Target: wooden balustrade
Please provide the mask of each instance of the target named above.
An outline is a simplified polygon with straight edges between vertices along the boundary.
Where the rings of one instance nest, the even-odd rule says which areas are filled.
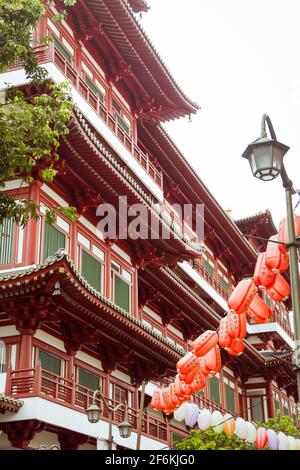
[[[101,100],[89,87],[82,78],[80,72],[74,68],[58,50],[52,42],[46,49],[44,46],[38,46],[34,48],[39,64],[43,65],[48,62],[54,62],[64,75],[72,84],[81,95],[92,107],[123,144],[127,149],[140,164],[155,183],[161,188],[163,188],[163,178],[162,171],[156,168],[150,159],[125,131],[123,129],[119,124],[117,120],[108,110],[101,101]],[[18,63],[12,68],[19,68],[23,64]]]

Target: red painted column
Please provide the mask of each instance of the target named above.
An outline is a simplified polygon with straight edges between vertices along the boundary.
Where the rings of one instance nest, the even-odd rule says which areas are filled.
[[[266,391],[267,399],[267,403],[268,417],[265,417],[265,421],[266,420],[270,418],[275,418],[275,411],[274,402],[273,387],[271,381],[271,380],[267,382]]]
[[[19,356],[19,360],[18,369],[30,369],[32,366],[32,335],[27,333],[21,333],[20,347]]]
[[[38,246],[39,230],[40,220],[35,221],[32,217],[28,223],[26,227],[26,236],[25,238],[26,242],[25,261],[25,265],[38,264],[39,260]],[[29,199],[32,203],[33,202],[39,206],[40,202],[40,189],[41,183],[38,181],[36,181],[30,186]]]
[[[76,267],[78,267],[79,266],[75,263],[78,261],[77,258],[77,221],[74,221],[71,225],[71,230],[70,249],[70,257]]]
[[[108,247],[110,248],[106,251],[105,274],[105,284],[104,289],[105,297],[109,299],[111,298],[111,247]]]
[[[133,315],[141,320],[141,316],[139,312],[138,305],[138,270],[136,269],[134,273],[133,280]]]

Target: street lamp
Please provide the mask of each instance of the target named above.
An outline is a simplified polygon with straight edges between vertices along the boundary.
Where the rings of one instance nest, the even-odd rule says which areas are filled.
[[[269,181],[275,179],[280,173],[282,180],[283,186],[285,190],[289,241],[287,245],[289,252],[290,270],[292,305],[294,320],[296,344],[296,353],[295,357],[298,386],[298,400],[300,400],[300,281],[298,259],[299,240],[296,239],[292,195],[296,194],[292,182],[288,176],[282,159],[290,148],[278,141],[272,123],[268,115],[264,114],[262,118],[261,129],[261,137],[249,145],[242,156],[248,160],[254,176],[264,181]],[[267,123],[270,133],[271,139],[267,137],[266,125]]]
[[[121,438],[129,438],[132,431],[132,427],[128,420],[128,409],[127,402],[118,404],[115,408],[109,405],[100,390],[96,390],[93,395],[92,404],[88,407],[86,411],[89,422],[93,423],[97,423],[100,419],[101,409],[96,403],[96,396],[99,395],[103,402],[105,407],[109,413],[109,436],[107,441],[109,446],[108,449],[112,450],[113,439],[112,430],[112,421],[113,413],[122,408],[124,408],[124,419],[122,423],[120,423],[118,427]]]

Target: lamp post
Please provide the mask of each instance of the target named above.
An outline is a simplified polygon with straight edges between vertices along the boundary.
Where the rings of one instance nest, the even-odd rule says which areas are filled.
[[[282,159],[289,149],[286,145],[278,142],[271,120],[268,115],[264,114],[262,118],[260,138],[249,145],[242,156],[248,160],[254,176],[264,181],[269,181],[275,179],[280,173],[285,191],[287,215],[288,231],[289,241],[287,245],[289,252],[290,272],[292,304],[296,343],[296,352],[295,357],[298,388],[298,400],[300,400],[300,281],[298,259],[298,254],[299,242],[296,238],[292,197],[296,193],[292,182],[288,176]],[[271,138],[268,138],[266,128],[267,123],[270,132]]]
[[[128,409],[127,402],[118,404],[116,407],[109,405],[105,398],[100,390],[96,390],[93,394],[92,404],[86,411],[89,422],[93,423],[97,423],[100,419],[101,409],[96,403],[96,396],[99,395],[103,402],[105,407],[109,413],[109,436],[107,440],[108,444],[108,450],[112,450],[113,439],[112,430],[112,423],[113,413],[122,408],[124,408],[124,420],[118,425],[119,433],[122,438],[129,438],[131,434],[132,427],[128,420]]]

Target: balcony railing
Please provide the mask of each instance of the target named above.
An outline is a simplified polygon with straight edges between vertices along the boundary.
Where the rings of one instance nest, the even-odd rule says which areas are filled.
[[[38,46],[34,48],[39,64],[42,65],[48,62],[54,62],[64,75],[72,84],[81,95],[92,107],[123,144],[144,169],[154,182],[162,189],[163,187],[163,176],[161,171],[154,166],[150,159],[124,130],[119,124],[117,119],[111,114],[101,101],[99,97],[91,90],[82,78],[80,71],[75,69],[58,50],[52,42],[47,49],[43,46]],[[18,63],[14,68],[18,68],[22,65]]]
[[[213,276],[215,275],[210,274],[200,262],[196,260],[196,261],[193,262],[193,267],[198,274],[213,287],[216,292],[227,301],[231,292],[230,288],[228,288],[228,290],[224,289],[217,278]]]
[[[36,368],[17,370],[8,369],[7,373],[6,388],[6,394],[15,398],[40,397],[64,406],[75,409],[83,414],[92,402],[93,390],[87,388],[73,381],[44,370],[37,366]],[[152,416],[145,411],[142,424],[142,433],[154,439],[164,442],[168,442],[169,433],[168,424],[164,421]],[[128,411],[128,419],[135,431],[137,428],[139,411],[129,406]],[[116,425],[124,419],[124,410],[119,410],[113,414],[113,421]],[[101,419],[108,420],[108,414],[106,409],[101,412]],[[118,404],[116,401],[106,397],[107,402],[114,406]]]

